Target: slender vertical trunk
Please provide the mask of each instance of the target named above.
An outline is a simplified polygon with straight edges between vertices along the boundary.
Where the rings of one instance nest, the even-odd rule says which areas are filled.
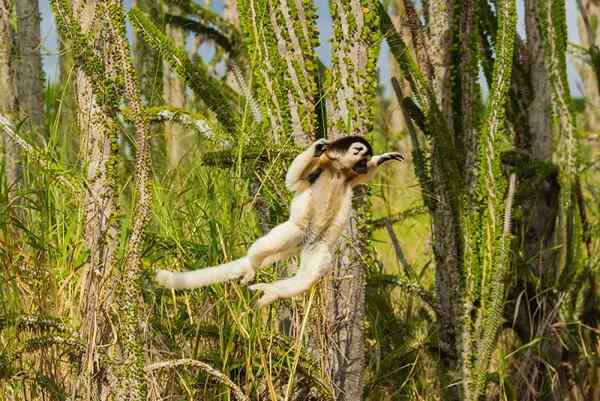
[[[118,104],[118,91],[116,87],[110,87],[101,99],[94,90],[102,79],[105,85],[114,85],[115,67],[106,28],[99,9],[100,2],[96,0],[72,0],[71,6],[59,1],[53,1],[53,9],[62,37],[68,37],[72,47],[72,53],[76,61],[75,79],[78,124],[81,137],[80,155],[86,172],[87,190],[83,200],[84,218],[84,239],[90,253],[81,279],[80,302],[81,323],[80,334],[85,348],[81,362],[80,374],[74,384],[73,392],[86,400],[105,400],[110,394],[110,388],[107,367],[102,365],[98,356],[99,350],[110,342],[111,324],[107,317],[111,315],[112,299],[114,295],[114,262],[117,243],[117,196],[115,191],[117,138],[114,104]],[[86,59],[82,47],[94,47],[100,57],[96,60]],[[89,68],[91,62],[100,62],[99,67]],[[103,72],[98,75],[97,68],[101,68]]]
[[[519,297],[522,301],[515,319],[515,330],[524,344],[541,338],[538,345],[528,350],[515,364],[515,388],[523,400],[551,399],[562,399],[564,369],[559,367],[563,352],[559,339],[551,331],[559,316],[560,298],[555,286],[561,270],[560,261],[561,248],[569,246],[561,240],[558,229],[561,211],[561,192],[569,190],[561,185],[559,166],[553,164],[556,152],[554,148],[555,136],[559,131],[553,124],[555,103],[563,101],[553,97],[552,80],[550,73],[560,61],[560,54],[547,53],[551,47],[558,46],[546,25],[550,22],[559,26],[561,22],[551,20],[547,11],[550,6],[547,0],[526,0],[525,5],[525,20],[527,36],[526,57],[529,67],[529,81],[531,85],[531,98],[527,111],[529,116],[527,138],[517,138],[517,148],[528,160],[529,167],[524,167],[522,191],[518,198],[522,199],[521,208],[521,218],[517,220],[515,226],[522,249],[513,256],[513,264],[522,271],[511,295],[513,299]],[[549,370],[554,370],[559,380],[555,382]],[[535,280],[527,279],[533,275]]]
[[[17,76],[18,76],[17,85],[19,96],[19,110],[22,117],[28,118],[29,122],[28,126],[37,130],[42,127],[44,106],[43,99],[43,89],[44,83],[40,47],[41,49],[40,17],[38,0],[16,0],[16,8],[18,29],[17,42],[19,57]],[[36,133],[40,135],[41,131]]]
[[[592,59],[592,63],[586,62],[580,62],[576,63],[578,72],[583,84],[582,86],[585,99],[584,123],[587,130],[596,132],[600,132],[600,82],[598,82],[600,75],[598,72],[599,67]],[[600,3],[592,0],[578,0],[580,8],[580,14],[578,19],[579,35],[582,46],[591,50],[591,57],[600,57],[598,53],[598,46],[600,43],[600,26],[597,22],[600,18]],[[596,54],[592,49],[594,46]]]
[[[169,169],[176,168],[188,148],[190,136],[189,137],[179,124],[166,122],[164,126],[167,157]],[[169,66],[167,62],[163,62],[163,94],[164,104],[181,109],[185,106],[185,86],[181,79],[179,79],[175,71]],[[185,48],[185,33],[183,29],[174,25],[166,25],[166,34],[174,43],[179,48]],[[168,13],[179,14],[179,8],[174,5],[169,5],[166,10]]]
[[[533,93],[532,100],[528,108],[529,124],[529,137],[526,145],[526,149],[531,156],[538,160],[551,160],[553,151],[552,146],[551,103],[549,80],[546,68],[544,56],[544,48],[537,21],[537,15],[540,4],[540,0],[527,0],[525,3],[525,21],[527,37],[527,55],[529,63],[530,73],[530,81]]]
[[[59,53],[58,57],[59,77],[58,83],[61,89],[60,94],[60,113],[59,120],[60,130],[67,134],[64,138],[69,144],[71,149],[75,150],[80,148],[81,144],[81,138],[79,134],[79,127],[77,119],[76,87],[77,85],[77,70],[75,66],[74,56],[71,49],[72,44],[67,37],[59,32]]]
[[[452,400],[457,398],[458,388],[449,386],[452,376],[458,369],[457,326],[459,313],[460,287],[460,261],[459,249],[460,233],[457,218],[457,210],[453,210],[452,194],[449,188],[451,183],[445,182],[447,177],[442,159],[446,157],[441,143],[433,146],[440,148],[433,151],[432,174],[434,192],[433,196],[434,202],[432,216],[433,248],[436,265],[436,293],[439,306],[439,320],[440,330],[439,335],[440,357],[443,385],[447,388],[446,393],[452,393]],[[452,30],[454,3],[440,0],[429,1],[429,22],[427,26],[429,31],[430,58],[433,69],[432,85],[436,101],[446,119],[447,133],[447,141],[454,142],[454,118],[458,110],[453,109],[452,78]]]
[[[0,114],[7,116],[10,118],[16,117],[17,110],[16,69],[15,61],[16,59],[15,32],[11,23],[11,16],[13,13],[13,1],[9,0],[0,0]],[[21,174],[20,168],[21,162],[21,156],[19,148],[9,139],[4,134],[0,138],[0,154],[2,157],[7,185],[11,187],[19,182]]]
[[[329,367],[337,401],[361,400],[363,395],[365,360],[365,343],[364,324],[366,304],[366,274],[369,263],[372,259],[365,222],[369,209],[367,192],[363,188],[356,191],[353,206],[354,211],[350,219],[345,239],[340,246],[340,253],[331,279],[326,282],[327,316],[329,360]],[[337,137],[344,135],[367,135],[372,131],[374,114],[374,98],[376,94],[376,81],[375,65],[379,48],[377,33],[379,26],[378,18],[365,14],[377,8],[374,2],[366,5],[353,1],[333,0],[330,5],[334,26],[332,73],[333,86],[332,109],[329,118],[330,136]]]

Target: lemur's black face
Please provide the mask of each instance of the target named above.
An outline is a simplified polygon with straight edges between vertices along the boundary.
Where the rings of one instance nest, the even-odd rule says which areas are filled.
[[[346,153],[345,158],[349,163],[353,171],[358,174],[363,174],[367,173],[368,168],[367,164],[371,157],[370,150],[364,143],[360,142],[353,142]]]
[[[368,170],[368,162],[372,156],[372,150],[370,145],[364,138],[357,136],[345,136],[329,144],[327,151],[330,160],[335,160],[339,166],[347,171],[351,171],[356,174],[365,174]]]
[[[355,164],[352,169],[358,174],[366,174],[368,170],[367,162],[369,162],[365,159],[361,159],[356,163]]]

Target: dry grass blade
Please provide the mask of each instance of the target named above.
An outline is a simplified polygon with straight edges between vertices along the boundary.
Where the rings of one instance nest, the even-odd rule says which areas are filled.
[[[204,362],[191,359],[177,359],[179,360],[174,360],[154,363],[146,366],[143,370],[147,373],[151,373],[157,370],[166,369],[171,369],[180,366],[191,366],[200,368],[208,374],[214,377],[218,381],[231,388],[237,400],[246,401],[251,400],[244,393],[241,388],[232,381],[226,375]]]

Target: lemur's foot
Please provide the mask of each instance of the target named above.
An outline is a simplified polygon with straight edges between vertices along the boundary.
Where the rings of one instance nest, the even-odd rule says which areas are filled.
[[[246,285],[251,282],[255,279],[256,273],[253,269],[251,269],[244,274],[239,284]]]
[[[168,288],[173,288],[174,286],[174,277],[173,273],[165,270],[161,270],[159,269],[156,273],[156,281],[162,286]]]
[[[278,295],[275,288],[272,284],[264,283],[258,283],[247,287],[252,291],[263,291],[263,296],[259,299],[255,303],[258,308],[263,307],[271,303],[277,299]]]

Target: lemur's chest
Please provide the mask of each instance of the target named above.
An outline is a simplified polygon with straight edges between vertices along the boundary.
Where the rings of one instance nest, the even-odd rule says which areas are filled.
[[[310,228],[314,233],[326,231],[338,231],[344,226],[351,207],[352,189],[346,177],[342,175],[335,175],[325,171],[311,186],[310,191],[310,199],[307,212]]]
[[[310,186],[311,202],[311,209],[322,213],[316,213],[319,214],[334,214],[345,200],[350,192],[348,183],[345,177],[340,175],[335,175],[324,173]]]
[[[311,186],[301,193],[297,194],[292,202],[290,210],[290,219],[300,227],[320,236],[325,231],[339,231],[344,225],[351,208],[352,189],[350,184],[346,177],[340,174],[334,174],[328,171],[322,171],[318,176],[311,180]]]

